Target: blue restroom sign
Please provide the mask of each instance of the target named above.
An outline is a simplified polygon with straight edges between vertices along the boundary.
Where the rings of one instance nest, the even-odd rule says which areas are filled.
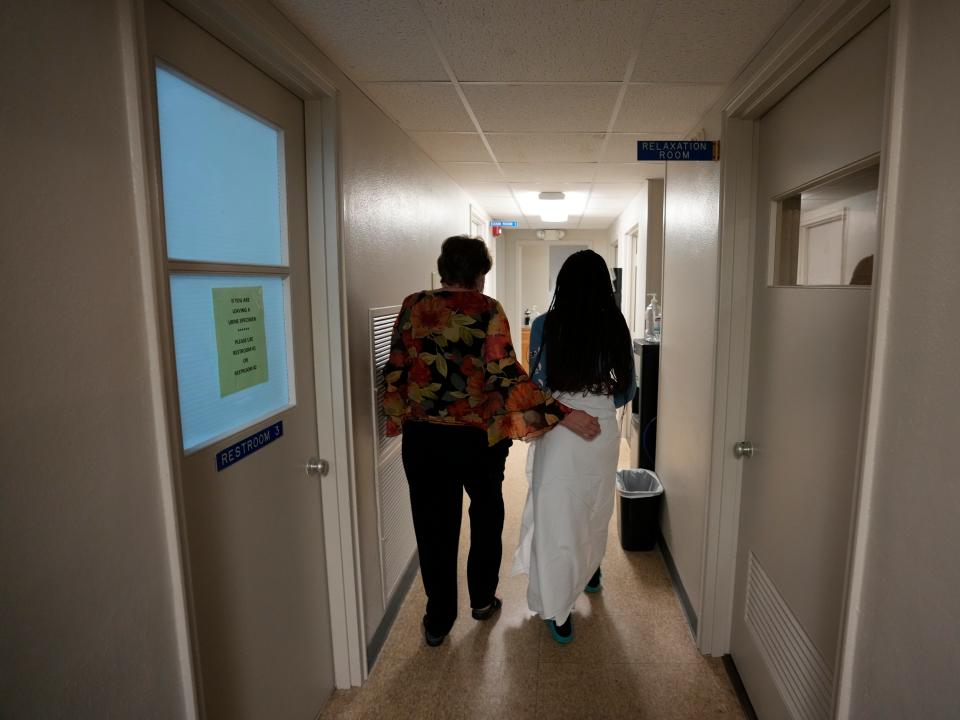
[[[719,142],[702,140],[692,141],[637,141],[637,161],[714,161],[719,160]]]
[[[517,228],[519,227],[519,222],[515,220],[490,220],[490,227]]]
[[[241,460],[283,436],[283,421],[279,421],[261,430],[218,451],[216,455],[216,464],[218,472]]]

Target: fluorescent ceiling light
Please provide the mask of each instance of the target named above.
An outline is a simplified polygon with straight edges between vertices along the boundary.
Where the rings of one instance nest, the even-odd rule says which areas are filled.
[[[539,195],[539,214],[543,222],[567,222],[569,215],[565,200],[565,196],[563,192],[541,192]]]

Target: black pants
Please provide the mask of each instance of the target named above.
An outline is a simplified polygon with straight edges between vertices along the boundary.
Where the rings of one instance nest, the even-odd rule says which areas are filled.
[[[457,617],[457,564],[463,493],[464,488],[470,498],[470,549],[468,558],[467,575],[471,607],[482,608],[492,603],[497,586],[502,553],[501,537],[504,519],[502,488],[505,462],[511,443],[508,439],[488,448],[486,432],[476,428],[409,421],[403,427],[402,457],[408,483],[422,578],[427,598],[426,625],[432,635],[446,635]]]

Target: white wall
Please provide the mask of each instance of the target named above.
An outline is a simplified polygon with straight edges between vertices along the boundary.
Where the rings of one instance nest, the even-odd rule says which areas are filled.
[[[636,337],[642,336],[644,329],[644,309],[647,304],[647,295],[654,292],[662,302],[663,226],[663,179],[655,179],[644,182],[638,194],[610,227],[608,242],[612,251],[616,241],[614,265],[623,268],[622,309],[629,324],[633,310],[631,332]],[[639,254],[636,278],[635,282],[630,254],[635,251]],[[638,231],[637,248],[633,248],[630,233],[635,227]]]
[[[536,305],[541,314],[547,310],[553,298],[549,288],[550,271],[549,246],[554,245],[580,245],[588,247],[603,256],[609,267],[613,267],[608,230],[567,230],[561,241],[551,242],[539,240],[535,230],[506,230],[502,236],[498,249],[501,273],[498,277],[498,296],[504,306],[513,332],[518,333],[523,321],[523,311]]]
[[[868,450],[865,467],[865,536],[861,538],[863,592],[854,595],[853,617],[856,622],[850,717],[861,720],[957,717],[957,679],[960,675],[960,568],[956,557],[960,542],[960,487],[955,446],[960,433],[959,337],[957,315],[960,308],[960,247],[957,243],[960,147],[960,97],[943,89],[955,86],[960,73],[960,17],[953,3],[921,0],[897,4],[905,24],[896,49],[893,137],[901,139],[899,165],[891,169],[892,182],[885,210],[885,244],[880,262],[878,345],[867,434]]]
[[[150,340],[150,313],[145,310],[141,263],[152,250],[137,228],[121,57],[120,21],[114,3],[49,0],[43,3],[4,3],[0,35],[0,158],[0,224],[5,353],[0,381],[0,653],[0,716],[7,718],[186,718],[175,628],[173,590],[165,527],[163,485],[171,470],[158,439],[165,432],[155,391],[160,375]]]
[[[520,248],[520,267],[521,271],[520,290],[520,309],[521,313],[528,309],[532,312],[535,306],[540,314],[548,309],[551,297],[548,291],[550,268],[550,249],[547,243],[538,245],[525,245]]]
[[[695,615],[700,616],[706,505],[710,473],[716,336],[720,163],[668,163],[665,185],[664,220],[663,309],[658,410],[656,471],[664,486],[664,509],[661,522],[663,533]]]
[[[713,418],[713,382],[717,302],[717,275],[719,244],[719,163],[668,163],[665,180],[650,180],[608,231],[608,243],[617,238],[617,264],[624,268],[624,309],[639,292],[639,318],[635,318],[634,335],[642,333],[646,292],[657,292],[663,308],[657,431],[657,472],[665,487],[662,531],[694,610],[699,615],[706,503],[710,470],[710,446]],[[644,266],[635,287],[631,287],[631,246],[627,233],[639,224],[639,249]],[[651,204],[663,202],[663,221]]]

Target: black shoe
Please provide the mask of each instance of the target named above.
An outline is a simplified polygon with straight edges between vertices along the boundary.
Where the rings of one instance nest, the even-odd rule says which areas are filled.
[[[424,615],[422,623],[424,636],[427,645],[431,647],[436,647],[442,644],[446,636],[445,634],[441,635],[434,635],[428,630],[426,622],[428,616]]]
[[[502,605],[502,600],[496,597],[494,597],[493,601],[486,607],[478,609],[473,609],[471,614],[474,619],[479,621],[483,621],[488,619],[501,609]]]

